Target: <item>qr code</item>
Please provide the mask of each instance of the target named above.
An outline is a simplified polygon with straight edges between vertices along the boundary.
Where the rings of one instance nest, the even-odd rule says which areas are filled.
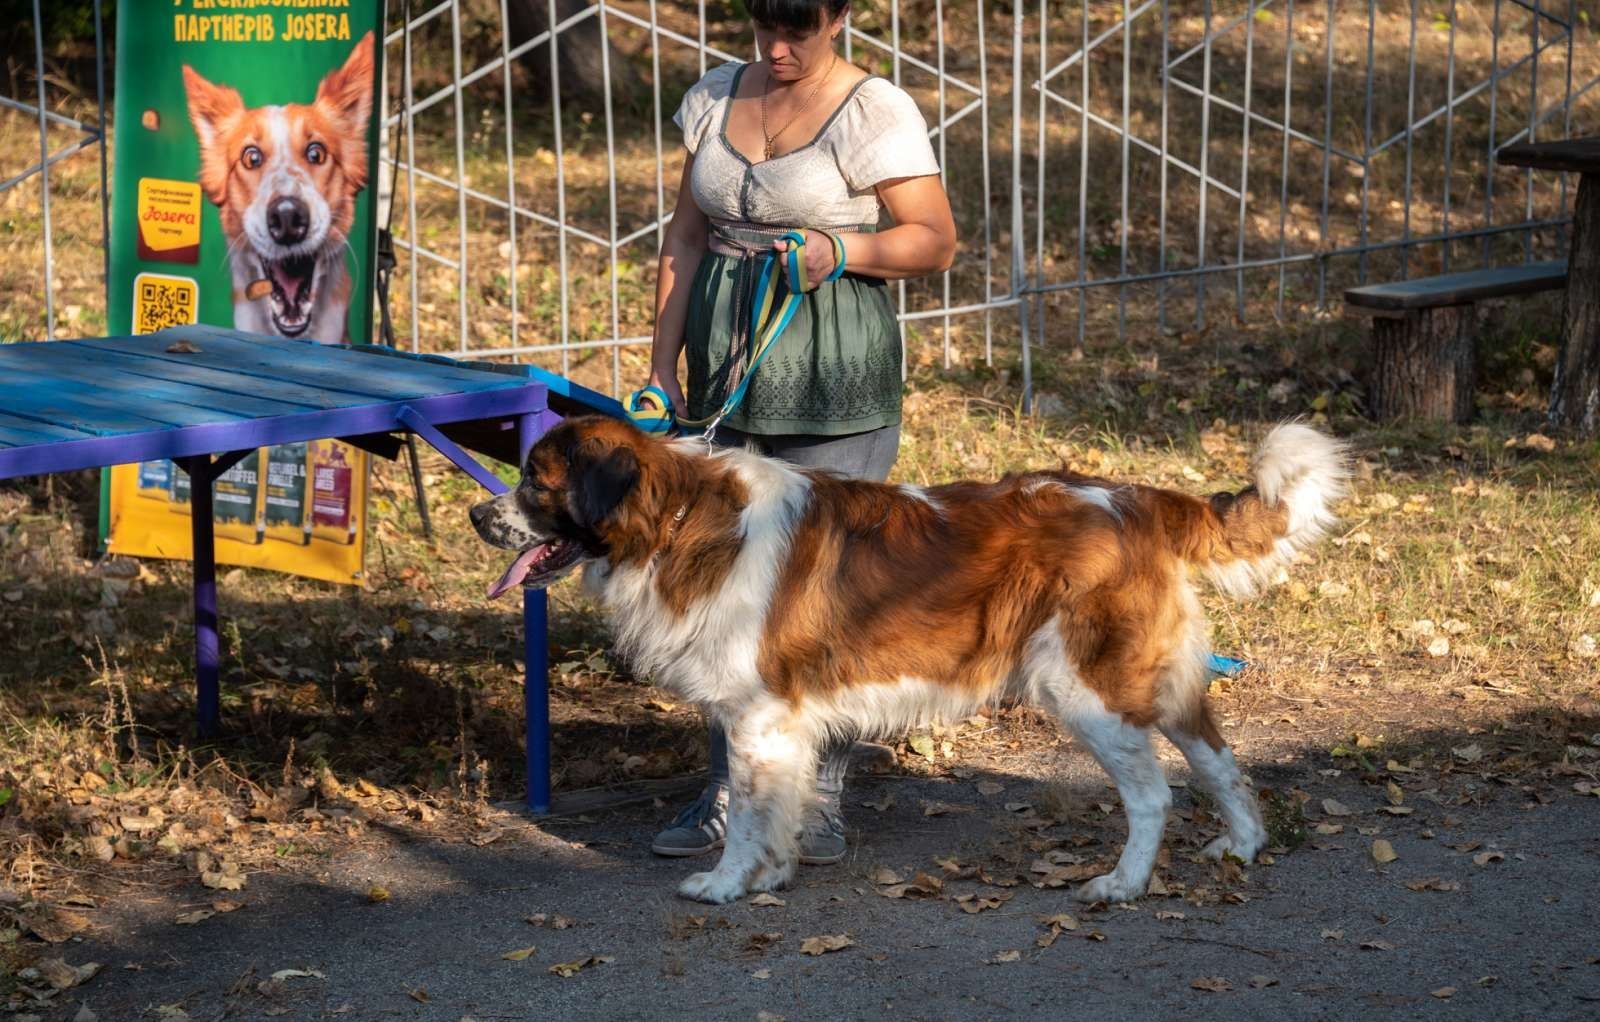
[[[140,274],[135,283],[134,334],[147,334],[172,326],[192,324],[197,321],[198,283],[190,278],[151,274]]]

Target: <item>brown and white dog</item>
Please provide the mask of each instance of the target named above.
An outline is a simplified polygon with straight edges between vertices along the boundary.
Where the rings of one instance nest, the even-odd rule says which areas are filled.
[[[1053,712],[1117,783],[1128,817],[1130,834],[1115,869],[1080,886],[1082,900],[1123,901],[1143,895],[1162,839],[1171,796],[1150,742],[1155,728],[1175,744],[1219,803],[1228,830],[1205,848],[1208,856],[1252,859],[1267,840],[1256,802],[1206,703],[1207,624],[1189,577],[1196,568],[1229,594],[1245,596],[1324,533],[1348,477],[1343,446],[1305,424],[1278,425],[1258,448],[1250,489],[1208,499],[1060,471],[1015,474],[993,483],[962,482],[926,488],[849,480],[735,450],[708,453],[700,440],[660,441],[609,418],[577,418],[553,428],[530,452],[519,486],[472,509],[471,520],[484,541],[519,554],[489,594],[551,583],[582,562],[588,588],[612,614],[618,643],[641,674],[702,706],[727,729],[731,746],[732,790],[727,845],[715,869],[688,877],[679,893],[718,904],[786,885],[794,876],[802,808],[814,785],[817,751],[831,736],[885,736],[933,718],[959,719],[994,697],[1012,695]]]
[[[368,177],[367,138],[374,91],[374,40],[370,31],[357,43],[343,65],[323,77],[312,103],[246,107],[237,89],[208,81],[186,64],[182,69],[190,118],[200,142],[199,182],[208,199],[218,207],[231,268],[235,327],[261,334],[314,339],[329,345],[345,340],[351,284],[345,261],[356,200]]]

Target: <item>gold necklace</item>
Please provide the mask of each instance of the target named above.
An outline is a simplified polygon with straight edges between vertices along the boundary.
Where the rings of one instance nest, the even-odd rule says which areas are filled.
[[[827,70],[793,116],[777,132],[769,133],[767,129],[768,123],[768,105],[773,79],[770,69],[761,104],[761,125],[764,138],[764,160],[774,159],[774,145],[776,138],[782,135],[810,105],[829,78],[837,62],[837,52],[834,52]]]

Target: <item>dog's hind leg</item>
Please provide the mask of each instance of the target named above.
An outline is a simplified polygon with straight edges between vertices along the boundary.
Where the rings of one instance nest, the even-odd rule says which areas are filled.
[[[731,782],[728,831],[723,855],[714,869],[688,877],[677,889],[682,896],[716,904],[727,904],[753,891],[769,891],[785,887],[793,878],[798,865],[798,841],[805,795],[814,787],[816,751],[811,738],[784,707],[774,704],[763,713],[749,714],[729,728]]]
[[[1255,797],[1239,770],[1231,749],[1225,743],[1202,698],[1184,719],[1163,722],[1160,726],[1163,733],[1185,756],[1201,786],[1217,800],[1227,831],[1207,845],[1202,854],[1217,861],[1230,854],[1248,863],[1266,844],[1267,836]]]
[[[1089,880],[1075,891],[1078,900],[1119,902],[1132,900],[1145,895],[1161,844],[1171,800],[1168,784],[1152,750],[1149,729],[1133,725],[1105,709],[1091,692],[1082,698],[1067,700],[1071,706],[1059,714],[1065,726],[1083,743],[1114,782],[1123,801],[1128,823],[1128,838],[1113,872]]]

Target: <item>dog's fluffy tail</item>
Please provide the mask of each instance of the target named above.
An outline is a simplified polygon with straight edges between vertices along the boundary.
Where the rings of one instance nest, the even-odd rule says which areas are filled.
[[[1305,424],[1290,422],[1275,427],[1257,449],[1252,470],[1253,485],[1238,493],[1218,493],[1204,501],[1185,497],[1186,508],[1169,507],[1167,534],[1178,555],[1203,571],[1222,592],[1240,599],[1254,594],[1282,567],[1292,562],[1296,553],[1319,541],[1333,521],[1332,506],[1347,490],[1350,473],[1346,446],[1324,433]]]

